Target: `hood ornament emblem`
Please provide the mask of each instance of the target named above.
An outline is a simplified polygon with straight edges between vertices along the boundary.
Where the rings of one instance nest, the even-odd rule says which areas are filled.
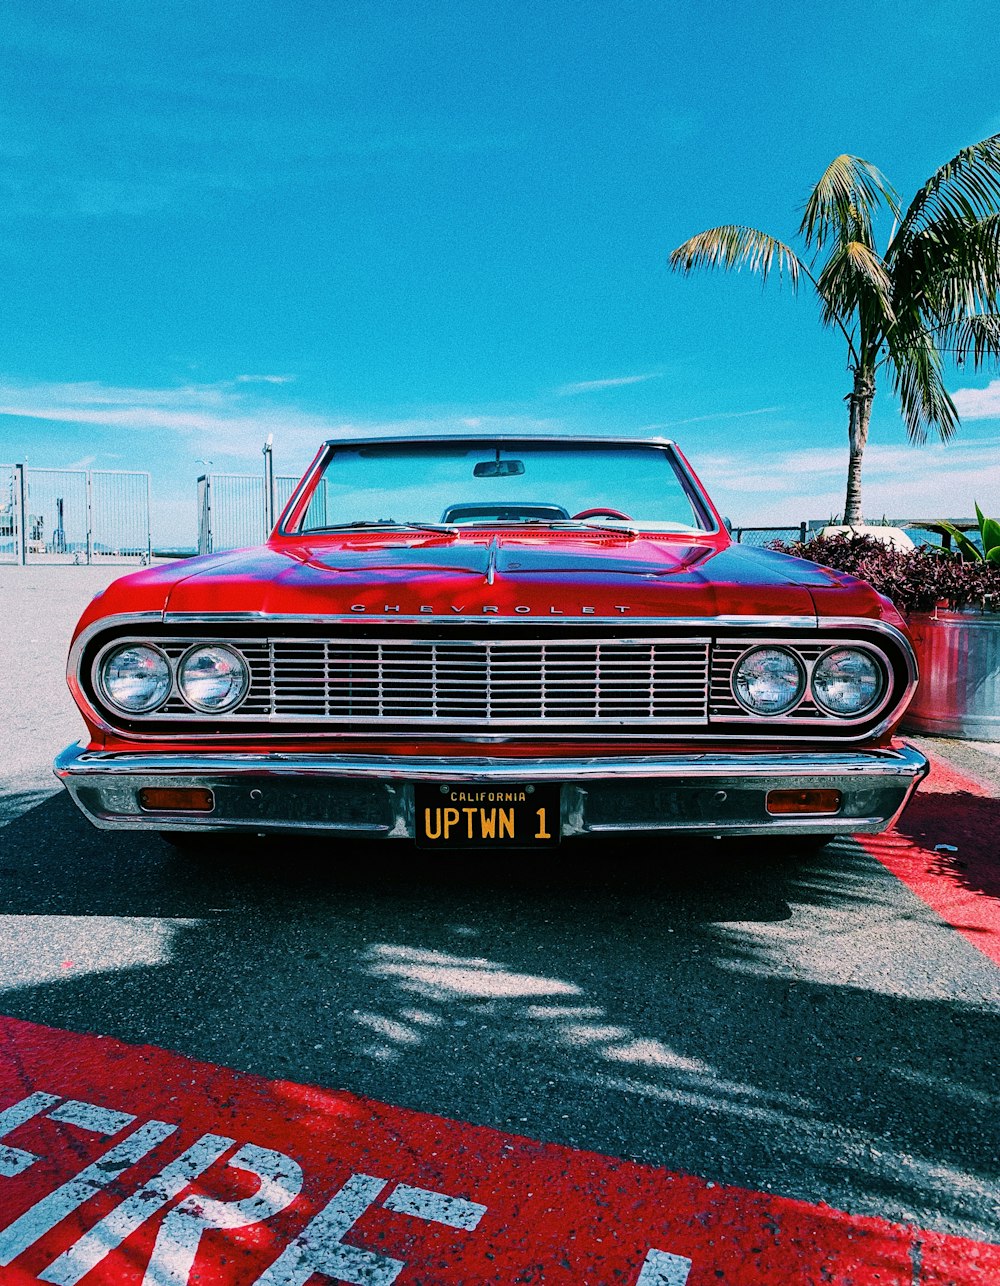
[[[497,559],[499,551],[499,538],[495,535],[490,541],[488,548],[488,553],[485,582],[488,585],[493,585],[495,579]]]

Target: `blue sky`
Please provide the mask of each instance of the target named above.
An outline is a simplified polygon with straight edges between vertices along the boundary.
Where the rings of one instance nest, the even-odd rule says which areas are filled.
[[[826,515],[842,504],[848,378],[838,338],[820,328],[811,300],[743,278],[670,275],[666,254],[689,234],[718,222],[749,222],[791,236],[805,192],[834,154],[848,150],[880,164],[904,195],[963,145],[1000,130],[1000,67],[978,3],[870,3],[856,16],[838,6],[803,3],[679,4],[640,0],[507,3],[171,2],[158,6],[83,0],[79,3],[8,3],[0,13],[0,459],[152,471],[156,540],[194,539],[194,480],[205,458],[221,470],[257,469],[263,437],[273,432],[279,471],[298,472],[328,430],[379,425],[641,431],[655,425],[681,443],[726,513],[744,523]],[[1000,501],[1000,374],[954,372],[950,381],[966,419],[954,446],[909,448],[888,389],[877,397],[867,469],[867,512],[934,516]]]

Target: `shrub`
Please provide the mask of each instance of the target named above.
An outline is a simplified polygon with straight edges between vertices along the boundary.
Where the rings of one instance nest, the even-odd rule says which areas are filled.
[[[769,547],[780,552],[811,561],[858,577],[892,600],[901,612],[926,611],[944,605],[953,610],[971,607],[1000,612],[1000,566],[986,561],[963,561],[953,554],[927,547],[910,551],[895,549],[868,535],[838,534],[818,537],[808,542],[772,542]]]

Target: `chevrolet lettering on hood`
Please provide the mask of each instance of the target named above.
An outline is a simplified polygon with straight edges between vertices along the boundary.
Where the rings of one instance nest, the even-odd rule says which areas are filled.
[[[546,609],[533,607],[530,605],[518,604],[509,609],[505,609],[498,605],[483,605],[473,610],[483,614],[501,615],[508,611],[516,615],[526,615],[540,611],[544,614]],[[469,610],[463,605],[436,606],[432,604],[421,604],[416,609],[417,615],[431,615],[439,613],[460,615]],[[566,608],[550,605],[547,609],[548,615],[596,615],[596,607],[583,605],[574,608]],[[386,604],[381,610],[383,614],[398,614],[403,610],[399,604]],[[368,613],[369,609],[367,605],[363,604],[351,604],[349,611],[358,614]],[[613,609],[622,616],[631,610],[629,606],[616,604]]]
[[[68,684],[87,724],[88,738],[59,755],[55,770],[87,817],[100,828],[157,831],[173,843],[217,842],[227,834],[308,831],[346,839],[407,840],[425,849],[551,848],[576,835],[668,831],[717,836],[786,833],[799,843],[886,829],[928,769],[922,754],[893,736],[918,679],[913,651],[900,614],[864,582],[808,562],[736,544],[679,448],[661,438],[468,435],[411,438],[344,436],[321,447],[264,546],[208,553],[124,576],[88,607],[76,630],[68,660]]]

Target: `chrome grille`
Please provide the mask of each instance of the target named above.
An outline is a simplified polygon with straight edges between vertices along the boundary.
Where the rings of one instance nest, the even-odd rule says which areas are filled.
[[[215,721],[297,723],[483,725],[509,727],[554,724],[702,725],[708,722],[709,639],[439,640],[285,638],[229,641],[246,656],[251,670],[251,692],[238,710]],[[153,718],[198,718],[175,694]],[[167,640],[159,644],[175,659],[195,640]]]

